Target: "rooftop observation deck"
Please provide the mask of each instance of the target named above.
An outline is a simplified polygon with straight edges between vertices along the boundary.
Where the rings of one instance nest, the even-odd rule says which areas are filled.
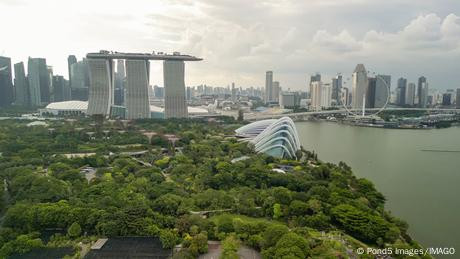
[[[173,52],[172,54],[168,54],[163,52],[141,53],[128,53],[109,51],[101,50],[100,52],[92,53],[88,53],[86,57],[93,59],[126,59],[149,60],[167,60],[190,61],[201,61],[204,59],[188,55],[184,55],[178,52]]]

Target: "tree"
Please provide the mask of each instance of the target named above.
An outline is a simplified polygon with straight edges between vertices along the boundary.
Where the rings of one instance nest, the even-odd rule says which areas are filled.
[[[192,254],[196,257],[200,254],[202,254],[207,253],[208,249],[208,245],[207,242],[208,240],[206,232],[202,232],[198,234],[194,236],[193,236],[190,242],[190,246],[189,248]]]
[[[220,259],[237,259],[239,258],[238,253],[240,242],[234,235],[230,235],[226,237],[226,238],[222,243],[222,253]]]
[[[307,203],[297,200],[293,200],[289,206],[289,214],[293,216],[301,216],[306,214],[308,210],[309,207]]]
[[[178,240],[178,236],[177,235],[174,231],[167,229],[160,231],[160,240],[164,249],[170,249],[174,248]]]
[[[154,201],[153,206],[156,209],[161,213],[167,215],[177,215],[177,211],[181,203],[182,199],[180,196],[172,194],[165,194],[158,198]]]
[[[266,248],[273,247],[283,235],[289,232],[289,228],[284,225],[271,225],[264,231],[263,236],[264,241],[263,242],[263,247]]]
[[[76,238],[80,236],[82,231],[80,225],[76,222],[74,222],[68,229],[67,233],[69,237],[74,238]]]
[[[279,203],[275,203],[273,206],[273,217],[274,219],[278,219],[282,217],[281,205]]]
[[[33,249],[43,247],[44,245],[41,239],[39,238],[38,237],[38,232],[26,235],[20,235],[15,239],[8,242],[4,244],[0,250],[0,257],[5,258],[7,258],[9,255],[17,253],[18,254],[23,254],[28,252]]]
[[[293,233],[288,233],[283,235],[276,244],[274,251],[275,253],[273,258],[298,258],[300,259],[307,258],[309,254],[309,245],[307,240],[301,236],[297,234]]]

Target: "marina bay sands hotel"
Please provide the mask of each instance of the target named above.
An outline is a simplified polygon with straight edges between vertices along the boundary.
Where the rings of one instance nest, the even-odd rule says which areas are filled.
[[[89,65],[89,74],[90,84],[89,88],[88,115],[102,115],[106,117],[111,116],[114,105],[114,60],[125,60],[126,74],[125,97],[125,119],[135,119],[150,118],[150,108],[148,91],[150,74],[150,60],[163,60],[163,67],[165,95],[165,118],[184,118],[188,117],[185,89],[184,75],[185,65],[184,61],[200,61],[203,59],[187,55],[183,55],[177,52],[172,54],[156,53],[126,53],[103,51],[96,53],[88,53],[86,57]]]

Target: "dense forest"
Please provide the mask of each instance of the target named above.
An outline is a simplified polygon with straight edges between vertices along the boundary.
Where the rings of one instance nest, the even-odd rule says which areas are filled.
[[[3,185],[1,196],[0,258],[4,258],[14,254],[23,254],[35,249],[71,247],[76,251],[72,258],[79,258],[86,246],[101,237],[138,236],[159,237],[164,248],[172,248],[180,243],[183,249],[174,255],[175,258],[195,258],[200,254],[207,253],[207,240],[222,240],[223,258],[237,258],[236,252],[241,244],[261,251],[263,258],[345,258],[356,256],[356,247],[420,248],[407,234],[408,224],[384,210],[385,198],[369,180],[356,178],[349,166],[342,162],[337,165],[319,160],[316,154],[306,147],[298,154],[299,160],[285,160],[255,153],[250,145],[235,138],[232,133],[241,123],[224,117],[211,120],[146,120],[130,121],[104,120],[100,118],[46,121],[46,125],[28,126],[29,121],[11,120],[0,121],[0,175]],[[359,258],[372,258],[362,254]]]

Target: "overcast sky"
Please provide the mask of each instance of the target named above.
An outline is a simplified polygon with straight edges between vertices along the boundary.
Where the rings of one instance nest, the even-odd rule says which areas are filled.
[[[13,62],[26,61],[28,56],[46,58],[48,65],[53,66],[55,73],[67,76],[67,56],[74,53],[80,59],[87,53],[103,49],[129,52],[178,51],[204,58],[203,62],[191,62],[186,64],[186,85],[204,84],[226,86],[232,82],[239,86],[264,86],[265,70],[274,70],[274,79],[279,81],[284,89],[305,90],[310,73],[321,72],[325,81],[340,71],[348,79],[357,63],[364,63],[368,70],[393,75],[393,87],[397,78],[403,76],[414,82],[420,74],[427,77],[431,88],[460,88],[460,0],[269,0],[265,1],[247,0],[131,0],[127,1],[111,0],[0,0],[0,55],[12,57]],[[162,85],[162,73],[161,62],[152,62],[152,83]]]

